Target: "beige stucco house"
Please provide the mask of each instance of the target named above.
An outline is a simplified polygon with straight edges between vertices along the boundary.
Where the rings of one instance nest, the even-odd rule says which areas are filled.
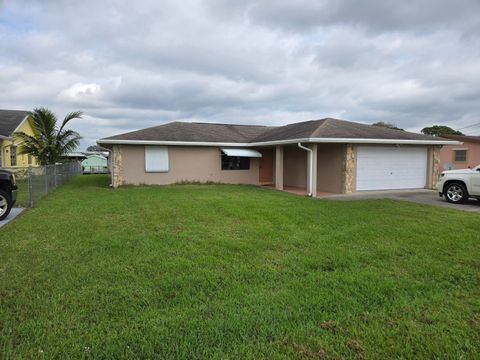
[[[313,196],[322,193],[348,193],[365,190],[426,188],[433,187],[438,177],[440,146],[459,143],[457,141],[329,118],[274,127],[264,126],[175,122],[97,140],[98,145],[110,148],[112,152],[112,186],[117,187],[124,184],[169,184],[187,181],[263,185],[270,185],[280,189],[303,189],[304,193]]]

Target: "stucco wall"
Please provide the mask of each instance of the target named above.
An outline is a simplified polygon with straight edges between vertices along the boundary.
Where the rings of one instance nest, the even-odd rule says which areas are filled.
[[[295,145],[296,146],[284,146],[284,161],[283,182],[284,186],[291,186],[305,188],[307,187],[307,151],[299,148]]]
[[[444,145],[440,151],[440,166],[439,170],[441,171],[445,170],[444,166],[448,163],[452,164],[455,169],[459,169],[466,168],[469,166],[473,168],[474,167],[480,164],[480,143],[466,142],[460,145]],[[467,162],[454,162],[454,157],[453,150],[456,149],[467,149]]]
[[[250,158],[250,170],[221,170],[221,152],[219,148],[215,147],[194,147],[172,146],[168,146],[169,167],[169,171],[165,173],[150,173],[145,172],[145,167],[144,146],[121,145],[122,171],[122,180],[124,184],[155,184],[162,185],[185,181],[215,182],[237,184],[259,184],[259,160],[256,158]]]
[[[342,175],[343,163],[345,151],[345,144],[318,144],[317,153],[317,190],[326,192],[341,193],[343,181]],[[284,146],[284,185],[305,188],[307,187],[307,152],[297,146]]]
[[[325,192],[342,193],[342,173],[345,145],[341,144],[318,144],[317,157],[317,190],[320,192]]]

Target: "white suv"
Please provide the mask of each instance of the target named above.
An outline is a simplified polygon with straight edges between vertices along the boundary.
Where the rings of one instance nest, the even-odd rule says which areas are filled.
[[[468,200],[469,197],[475,198],[480,200],[480,165],[479,165],[472,169],[463,169],[442,171],[440,180],[437,185],[437,187],[440,196],[445,196],[446,201],[453,203],[462,203]]]

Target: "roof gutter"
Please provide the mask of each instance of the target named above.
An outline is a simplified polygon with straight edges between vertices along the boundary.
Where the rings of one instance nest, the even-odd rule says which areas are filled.
[[[308,174],[308,183],[307,196],[312,197],[313,187],[313,150],[309,148],[304,146],[299,142],[297,143],[298,147],[308,152],[308,157],[307,155],[309,169]]]
[[[242,143],[214,142],[173,141],[141,140],[128,140],[106,139],[100,139],[96,141],[98,145],[104,144],[141,145],[166,145],[189,146],[196,146],[251,147],[292,144],[305,143],[340,143],[363,144],[387,144],[410,145],[461,145],[463,142],[451,140],[440,140],[436,141],[430,140],[391,139],[379,139],[357,138],[303,138],[299,139],[295,139],[271,141],[260,142]]]

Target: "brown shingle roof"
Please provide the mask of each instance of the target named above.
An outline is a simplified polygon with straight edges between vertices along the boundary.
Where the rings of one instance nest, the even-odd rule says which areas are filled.
[[[430,141],[443,141],[447,139],[403,131],[329,118],[324,119],[307,121],[277,127],[267,126],[241,125],[175,122],[114,136],[97,141],[102,144],[102,140],[153,141],[205,142],[242,143],[252,143],[316,138],[375,139],[419,140]]]
[[[480,136],[474,136],[456,135],[445,135],[442,137],[446,138],[463,142],[469,142],[480,143]]]
[[[28,111],[14,110],[4,110],[0,109],[0,135],[8,137],[12,135],[12,134],[29,113]]]
[[[392,129],[330,118],[315,120],[291,124],[284,126],[267,130],[261,135],[253,140],[253,142],[284,140],[308,138],[334,138],[369,139],[388,139],[411,140],[445,140],[430,136]]]
[[[203,142],[223,142],[244,143],[248,142],[265,131],[269,127],[263,126],[241,125],[202,123],[173,122],[162,125],[122,134],[102,139],[121,140],[168,141]]]

